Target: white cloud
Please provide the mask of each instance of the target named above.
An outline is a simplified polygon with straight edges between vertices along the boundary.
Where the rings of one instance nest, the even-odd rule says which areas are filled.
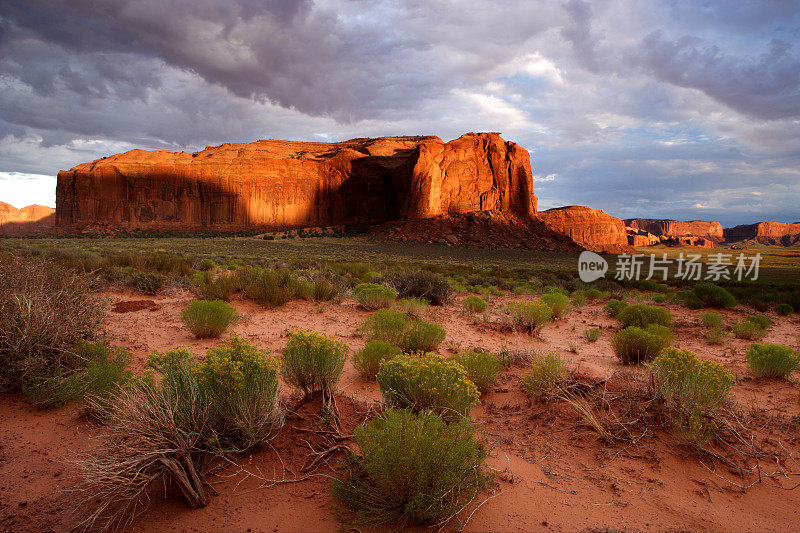
[[[55,207],[55,188],[56,180],[55,176],[14,172],[0,172],[0,201],[10,204],[19,209],[29,205],[36,204]]]

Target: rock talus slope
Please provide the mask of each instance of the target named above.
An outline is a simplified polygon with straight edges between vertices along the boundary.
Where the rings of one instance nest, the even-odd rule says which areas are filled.
[[[295,227],[415,219],[489,209],[521,217],[535,217],[538,202],[533,192],[529,153],[495,133],[468,133],[447,144],[437,137],[391,137],[352,140],[339,143],[316,143],[270,140],[215,146],[196,153],[136,150],[86,163],[58,173],[56,220],[60,229],[127,231],[150,230],[228,230]]]

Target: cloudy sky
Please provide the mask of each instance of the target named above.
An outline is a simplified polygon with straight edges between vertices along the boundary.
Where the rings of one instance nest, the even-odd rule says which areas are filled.
[[[448,141],[467,131],[497,131],[531,151],[540,208],[577,204],[601,208],[617,216],[720,220],[724,226],[763,220],[800,221],[800,2],[583,0],[477,2],[473,0],[1,0],[0,5],[0,200],[22,207],[32,202],[55,205],[55,173],[82,162],[135,148],[193,151],[224,142],[262,139],[339,140],[365,136],[435,134]]]

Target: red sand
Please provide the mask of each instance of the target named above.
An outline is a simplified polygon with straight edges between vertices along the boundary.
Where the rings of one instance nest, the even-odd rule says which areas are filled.
[[[634,445],[605,445],[580,425],[577,416],[567,406],[532,402],[519,389],[520,368],[509,370],[473,412],[493,449],[488,464],[498,471],[498,485],[467,522],[468,531],[593,530],[796,530],[800,524],[800,490],[784,490],[769,478],[743,492],[722,478],[743,482],[718,462],[716,475],[711,472],[713,462],[679,443],[668,431],[653,432]],[[70,515],[76,496],[64,491],[74,483],[75,472],[66,461],[74,453],[90,447],[101,430],[82,418],[76,406],[44,411],[31,407],[19,395],[4,394],[0,409],[0,530],[67,530],[76,520]],[[134,522],[132,531],[339,531],[345,527],[337,518],[336,503],[330,495],[328,477],[337,475],[338,456],[314,472],[320,475],[296,483],[270,484],[229,467],[213,480],[217,491],[206,508],[191,511],[174,495],[154,494],[149,510]],[[431,307],[423,317],[438,322],[449,331],[440,353],[477,346],[498,351],[502,346],[539,351],[558,350],[577,373],[594,381],[607,378],[622,370],[642,371],[621,366],[611,351],[610,336],[618,324],[604,313],[601,302],[575,309],[567,318],[544,328],[540,338],[497,331],[478,323],[455,303],[441,308]],[[755,433],[800,458],[798,387],[785,381],[748,378],[744,362],[747,341],[737,339],[720,346],[710,346],[702,339],[697,323],[701,312],[667,304],[676,320],[676,343],[728,367],[739,378],[732,395],[745,413],[762,423]],[[276,310],[266,310],[250,301],[233,301],[243,317],[233,331],[264,348],[280,350],[288,330],[297,327],[327,332],[349,343],[353,352],[364,345],[353,333],[368,314],[350,301],[322,304],[294,301]],[[180,311],[193,297],[189,292],[156,297],[154,306],[109,315],[106,326],[110,342],[132,350],[135,370],[141,370],[148,352],[188,346],[200,353],[217,341],[195,339],[179,320]],[[299,477],[310,445],[322,448],[321,436],[303,430],[314,427],[317,412],[310,403],[289,419],[271,447],[241,459],[237,466],[266,478],[294,476],[282,471],[281,461]],[[376,383],[363,381],[348,361],[341,380],[339,405],[346,433],[363,421],[380,396]],[[771,317],[777,322],[764,341],[795,345],[800,322],[797,317]],[[134,293],[105,292],[112,305],[139,299]],[[508,300],[526,298],[505,296],[493,299],[489,309],[498,318]],[[581,336],[590,327],[602,328],[601,340],[591,344]],[[729,321],[738,320],[753,310],[739,309],[723,313]],[[788,489],[800,482],[798,476],[779,480]],[[800,472],[800,464],[787,459],[786,470]],[[764,471],[773,472],[774,465],[763,465]],[[453,521],[447,529],[457,529],[458,521]]]

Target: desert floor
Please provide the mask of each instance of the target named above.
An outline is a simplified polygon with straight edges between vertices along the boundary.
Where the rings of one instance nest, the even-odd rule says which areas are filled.
[[[743,356],[749,341],[735,339],[718,346],[707,345],[697,325],[701,312],[665,303],[675,318],[676,344],[723,364],[738,376],[732,395],[735,409],[746,420],[754,438],[773,449],[784,450],[785,464],[758,463],[758,473],[742,476],[722,460],[681,444],[666,427],[647,427],[635,442],[602,442],[582,421],[574,410],[562,402],[532,402],[519,388],[524,366],[506,370],[495,387],[472,412],[493,449],[488,464],[497,471],[497,486],[444,529],[458,529],[465,520],[467,531],[682,530],[797,530],[800,525],[800,487],[800,476],[769,475],[777,470],[800,473],[800,407],[796,382],[748,377]],[[318,422],[319,405],[310,403],[288,412],[285,426],[271,445],[224,468],[211,479],[215,494],[207,508],[192,510],[167,489],[154,491],[149,509],[133,523],[132,531],[338,531],[347,527],[329,490],[330,476],[337,476],[341,454],[332,456],[308,474],[303,472],[311,449],[324,449],[323,437],[313,432]],[[70,459],[93,444],[103,430],[85,419],[76,405],[54,410],[37,410],[17,394],[3,394],[0,409],[0,530],[69,530],[78,496],[69,491],[76,478]],[[539,337],[500,331],[469,315],[459,304],[463,294],[446,306],[428,308],[423,317],[445,326],[448,335],[439,352],[443,354],[478,346],[497,352],[502,347],[544,353],[555,349],[582,380],[608,388],[610,396],[624,389],[626,383],[646,380],[645,369],[621,366],[611,350],[610,337],[619,325],[603,311],[603,300],[575,309],[565,318],[544,328]],[[332,334],[350,345],[351,353],[364,345],[356,330],[368,314],[347,298],[339,304],[292,301],[279,309],[267,310],[247,300],[233,300],[242,317],[231,332],[250,339],[258,346],[277,351],[285,344],[287,331],[298,327]],[[217,341],[195,339],[180,321],[179,313],[195,296],[179,290],[152,299],[156,305],[129,312],[110,312],[105,326],[111,342],[134,353],[134,371],[142,371],[147,353],[188,346],[200,354]],[[346,434],[380,406],[378,384],[363,380],[348,361],[341,379],[338,403]],[[775,322],[765,341],[795,346],[800,328],[800,314],[782,318],[768,312]],[[499,317],[508,301],[537,298],[505,295],[491,300],[489,313]],[[111,304],[144,299],[138,293],[102,292]],[[722,312],[730,323],[755,312],[741,307]],[[591,344],[582,335],[589,327],[602,328],[602,338]],[[292,391],[284,385],[282,394],[287,405],[292,406]]]

